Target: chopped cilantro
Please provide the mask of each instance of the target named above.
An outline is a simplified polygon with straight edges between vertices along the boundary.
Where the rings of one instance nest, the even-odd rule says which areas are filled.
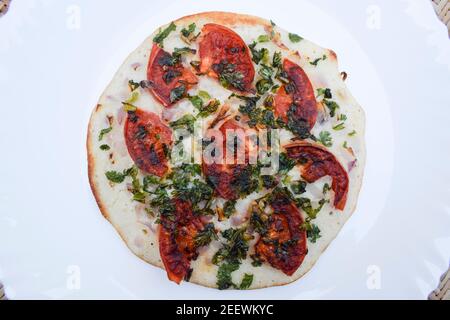
[[[162,30],[153,38],[153,42],[158,43],[162,48],[163,46],[163,42],[164,40],[171,32],[176,30],[176,26],[172,21],[169,26],[163,30]]]
[[[331,190],[331,188],[329,184],[327,183],[325,183],[323,187],[323,190],[322,191],[324,195],[329,191]]]
[[[289,33],[289,38],[291,42],[296,43],[300,42],[300,41],[304,39],[302,37],[298,35],[293,33]]]
[[[190,114],[187,114],[175,121],[169,123],[170,127],[174,129],[178,129],[181,128],[186,127],[189,132],[193,133],[194,131],[194,126],[195,120],[196,120],[194,116]]]
[[[325,54],[321,57],[317,58],[313,61],[312,62],[310,61],[309,63],[314,66],[317,66],[318,62],[322,60],[326,60],[327,56]]]
[[[309,240],[313,243],[314,243],[321,237],[320,232],[321,232],[319,228],[318,228],[316,224],[311,224],[311,227],[305,231],[307,231],[307,236]]]
[[[195,34],[196,25],[195,23],[191,23],[187,28],[183,28],[181,31],[181,39],[188,44],[189,44],[197,39],[200,34],[201,33]]]
[[[181,99],[185,96],[186,92],[186,87],[183,83],[182,85],[176,87],[171,90],[170,95],[170,102],[172,103],[177,101]]]
[[[229,200],[224,203],[223,210],[225,217],[229,218],[236,210],[235,208],[236,200]]]
[[[217,281],[216,283],[220,291],[221,290],[228,289],[228,288],[233,287],[235,286],[232,281],[231,273],[239,269],[240,262],[234,261],[232,262],[228,262],[221,264],[218,270],[217,277]]]
[[[239,284],[239,289],[244,290],[244,289],[248,289],[251,285],[253,281],[254,276],[252,275],[254,274],[249,274],[245,273],[240,285]]]
[[[262,61],[263,63],[267,63],[269,59],[269,50],[266,48],[256,49],[257,42],[253,42],[253,43],[249,45],[250,50],[252,54],[252,60],[257,64],[258,64]]]
[[[98,139],[100,142],[103,139],[104,135],[105,135],[111,131],[112,130],[112,126],[109,127],[104,129],[103,129],[100,131]]]
[[[197,247],[199,247],[207,245],[213,240],[218,240],[218,237],[215,231],[213,223],[209,223],[207,224],[206,224],[203,230],[199,231],[196,235],[194,240],[196,248]]]
[[[317,91],[317,96],[319,97],[323,95],[325,99],[330,99],[332,98],[332,94],[330,89],[328,88],[318,88]]]
[[[330,132],[326,131],[322,131],[319,133],[319,137],[318,141],[323,145],[327,147],[331,147],[332,145],[332,138]]]
[[[270,39],[269,35],[260,35],[259,37],[258,35],[257,42],[261,43],[270,41]]]
[[[106,144],[102,144],[100,147],[101,150],[105,151],[110,150],[110,146]]]
[[[339,123],[331,128],[334,130],[339,131],[345,129],[345,125],[344,122],[340,122],[342,123]]]
[[[336,110],[339,109],[339,105],[334,101],[330,100],[323,100],[323,101],[329,110],[329,113],[331,117],[334,117],[336,113]]]

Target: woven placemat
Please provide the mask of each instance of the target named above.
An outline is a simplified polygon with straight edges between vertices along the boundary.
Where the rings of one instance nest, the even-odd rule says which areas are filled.
[[[450,38],[450,0],[432,0],[432,3],[437,15],[438,15],[439,19],[446,25],[448,30],[449,36]]]
[[[0,300],[6,300],[6,296],[4,291],[4,287],[2,283],[0,281]]]
[[[450,268],[448,269],[446,273],[443,274],[440,279],[440,283],[437,289],[436,289],[431,293],[430,294],[428,298],[431,300],[450,300]]]

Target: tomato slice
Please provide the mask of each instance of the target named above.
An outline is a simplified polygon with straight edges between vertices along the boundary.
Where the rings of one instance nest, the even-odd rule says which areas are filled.
[[[226,27],[216,24],[210,23],[205,25],[202,29],[201,38],[199,44],[199,52],[201,63],[200,68],[200,72],[216,78],[226,78],[234,80],[228,82],[230,89],[239,92],[254,92],[252,85],[255,74],[255,72],[249,49],[240,36],[232,30]]]
[[[171,54],[165,51],[154,43],[151,53],[147,70],[147,79],[150,81],[149,90],[158,101],[166,107],[169,107],[173,105],[178,101],[180,97],[177,98],[171,97],[171,91],[184,85],[184,92],[187,92],[192,85],[197,83],[197,77],[188,68],[184,68],[181,62],[173,58]]]
[[[309,79],[303,69],[298,65],[287,59],[283,59],[283,68],[291,83],[285,84],[278,89],[274,99],[275,112],[277,116],[281,118],[284,122],[288,123],[288,112],[292,105],[295,107],[291,116],[297,131],[302,132],[304,131],[309,132],[313,127],[316,121],[317,115],[317,104],[313,88]]]
[[[191,203],[178,199],[174,199],[175,210],[173,218],[161,217],[161,225],[159,231],[159,248],[161,257],[169,279],[179,284],[184,279],[188,277],[190,272],[190,261],[197,257],[197,252],[195,244],[195,237],[199,231],[203,230],[203,225],[200,219],[193,215]]]
[[[148,173],[161,177],[167,172],[168,168],[167,161],[168,163],[167,154],[172,144],[172,131],[161,120],[159,116],[154,113],[138,109],[136,111],[128,113],[124,128],[124,134],[128,152],[138,168]]]
[[[311,183],[325,176],[330,176],[332,179],[332,185],[331,187],[334,192],[334,207],[340,210],[344,209],[346,203],[349,184],[348,174],[333,154],[319,146],[303,142],[299,142],[285,147],[288,155],[290,158],[297,159],[302,168],[301,173],[302,176],[307,182]]]
[[[202,170],[205,176],[213,186],[217,194],[221,197],[228,200],[234,200],[238,198],[243,186],[247,183],[250,178],[250,167],[248,166],[249,158],[249,139],[244,140],[245,156],[243,163],[238,163],[238,157],[237,152],[240,152],[238,148],[235,153],[234,144],[227,143],[227,130],[237,130],[243,128],[233,119],[229,119],[220,126],[219,130],[223,137],[223,164],[215,163],[207,164],[204,160],[202,166]],[[230,164],[225,163],[226,161],[226,154],[229,152],[234,152],[233,156],[234,163]],[[240,138],[246,138],[241,136]]]
[[[262,234],[255,246],[255,252],[262,260],[266,261],[273,267],[280,270],[290,276],[299,268],[302,263],[307,252],[307,248],[306,231],[301,228],[303,219],[296,205],[288,198],[284,195],[280,194],[275,194],[271,203],[273,213],[269,215],[268,226],[266,233]]]

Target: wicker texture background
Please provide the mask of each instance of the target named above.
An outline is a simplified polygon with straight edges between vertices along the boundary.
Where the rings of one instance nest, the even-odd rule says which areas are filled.
[[[448,0],[432,0],[432,3],[437,15],[438,15],[439,19],[446,25],[450,36],[450,1]]]

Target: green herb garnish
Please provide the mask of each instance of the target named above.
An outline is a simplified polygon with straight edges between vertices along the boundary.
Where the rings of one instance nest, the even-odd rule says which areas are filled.
[[[203,230],[199,231],[195,237],[194,242],[196,247],[199,247],[207,245],[213,240],[218,240],[218,237],[215,231],[213,223],[210,223],[206,224]]]
[[[170,102],[173,103],[180,100],[185,96],[186,92],[186,87],[183,83],[182,85],[176,87],[171,90],[170,95]]]
[[[254,276],[252,275],[254,274],[249,274],[245,273],[240,285],[239,284],[239,289],[244,290],[244,289],[248,289],[251,285],[253,281]]]
[[[331,128],[334,130],[339,131],[345,129],[345,125],[344,122],[340,122],[342,123],[339,123]]]
[[[332,142],[332,138],[330,132],[326,131],[322,131],[319,133],[319,137],[318,142],[319,142],[323,145],[327,147],[331,147],[333,143]]]
[[[98,139],[100,142],[103,139],[104,135],[105,135],[111,131],[112,130],[112,126],[109,127],[104,129],[103,129],[100,131]]]
[[[289,33],[289,38],[291,42],[296,43],[300,42],[300,41],[304,39],[302,37],[298,35],[293,33]]]
[[[317,66],[318,62],[322,60],[326,60],[327,56],[325,54],[321,57],[317,58],[313,61],[312,62],[310,61],[309,63],[314,66]]]
[[[153,38],[153,42],[158,43],[162,48],[163,46],[163,42],[164,40],[171,32],[176,30],[176,26],[172,21],[169,26],[163,30],[162,30]]]
[[[105,151],[110,150],[110,146],[106,144],[102,144],[100,147],[101,150]]]

